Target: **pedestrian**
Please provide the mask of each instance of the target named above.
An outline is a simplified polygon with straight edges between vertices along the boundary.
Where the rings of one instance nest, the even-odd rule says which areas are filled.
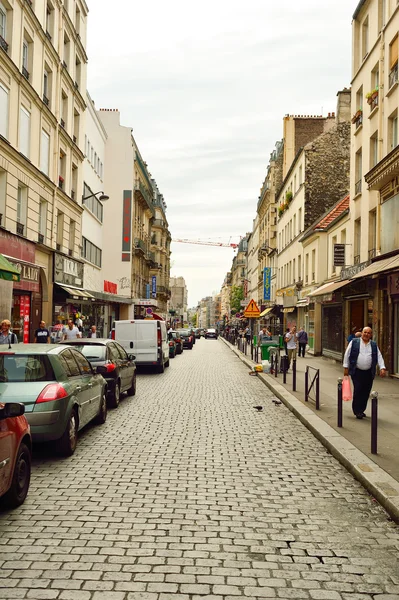
[[[272,336],[270,332],[265,325],[263,327],[258,337],[258,346],[260,346],[264,344],[268,341],[272,340]]]
[[[249,327],[247,326],[245,330],[245,337],[247,344],[249,344],[251,340],[251,331]]]
[[[283,342],[285,351],[285,355],[288,356],[288,352],[287,345],[286,337],[290,332],[290,328],[287,328],[283,338]]]
[[[75,321],[75,326],[78,328],[79,332],[83,332],[83,322],[80,316],[77,316],[76,320]]]
[[[50,331],[46,328],[46,324],[45,321],[41,320],[39,324],[39,328],[35,330],[34,337],[34,343],[50,343]]]
[[[356,337],[356,333],[358,330],[358,328],[357,327],[353,327],[351,333],[348,335],[347,340],[348,344]]]
[[[79,330],[74,324],[71,318],[70,320],[69,318],[67,327],[64,329],[63,336],[63,340],[70,340],[77,339],[82,337],[82,335]]]
[[[352,410],[357,419],[361,419],[365,417],[365,413],[374,378],[376,374],[377,363],[380,370],[380,376],[385,377],[386,373],[386,369],[383,358],[376,342],[372,340],[372,329],[369,327],[364,327],[361,333],[361,338],[356,337],[352,339],[347,348],[344,357],[343,365],[344,369],[344,376],[350,375],[352,379],[354,388],[352,404]]]
[[[8,319],[4,319],[0,324],[0,344],[8,344],[9,346],[12,344],[18,344],[18,339],[15,333],[11,332],[11,323]]]
[[[296,336],[298,343],[298,356],[301,357],[305,357],[306,346],[308,342],[308,335],[306,331],[305,331],[303,327],[300,327],[298,332],[297,332]]]
[[[98,337],[96,327],[96,325],[92,325],[89,330],[87,338],[88,337],[93,339]]]
[[[296,360],[297,344],[296,330],[296,326],[293,326],[288,332],[285,336],[285,340],[287,345],[288,365],[288,369],[291,369],[291,360]]]

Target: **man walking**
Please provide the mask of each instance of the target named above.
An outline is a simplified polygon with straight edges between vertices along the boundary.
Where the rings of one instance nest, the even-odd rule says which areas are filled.
[[[11,326],[11,322],[7,319],[5,319],[1,322],[0,327],[0,344],[8,344],[9,346],[12,344],[18,344],[18,339],[15,333],[11,332],[10,330]]]
[[[97,334],[96,325],[92,325],[88,333],[88,338],[97,338]]]
[[[386,373],[386,369],[382,355],[376,343],[372,339],[372,329],[369,327],[364,327],[360,338],[356,337],[350,341],[345,353],[343,365],[344,369],[344,376],[350,375],[353,381],[354,389],[352,405],[352,410],[357,419],[361,419],[365,417],[365,413],[374,378],[376,374],[377,363],[380,370],[380,376],[385,377]]]
[[[63,335],[63,340],[70,340],[77,339],[82,337],[82,335],[79,330],[74,324],[72,320],[70,319],[67,326],[64,330]]]
[[[285,340],[287,345],[288,363],[288,369],[290,369],[292,360],[296,360],[297,341],[296,334],[296,326],[293,326],[289,332],[285,336]]]
[[[298,353],[299,357],[305,357],[306,346],[308,342],[308,336],[307,332],[302,328],[304,327],[300,327],[298,332],[296,335],[298,343],[299,348],[298,349]]]
[[[41,320],[43,321],[40,321],[39,328],[35,330],[34,337],[34,343],[50,343],[50,333],[48,329],[46,327],[45,321]]]

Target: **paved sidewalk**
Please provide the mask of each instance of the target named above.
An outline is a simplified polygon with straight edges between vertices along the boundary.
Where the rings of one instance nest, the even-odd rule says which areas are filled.
[[[292,392],[292,370],[287,375],[287,383],[283,385],[283,374],[279,373],[277,378],[272,375],[259,373],[258,377],[303,421],[324,444],[363,484],[385,507],[399,523],[399,381],[392,378],[375,378],[373,387],[379,394],[378,419],[378,455],[371,454],[371,401],[367,409],[368,418],[359,420],[354,417],[351,408],[351,402],[343,402],[343,428],[337,428],[337,379],[343,376],[343,368],[335,360],[309,355],[304,358],[297,358],[297,392]],[[320,410],[316,410],[314,401],[305,402],[305,375],[306,365],[320,370]],[[221,338],[251,369],[256,363],[251,360],[250,355],[246,356],[227,341]],[[328,425],[323,427],[322,420]]]

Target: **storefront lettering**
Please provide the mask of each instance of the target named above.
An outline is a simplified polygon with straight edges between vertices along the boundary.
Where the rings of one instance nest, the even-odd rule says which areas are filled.
[[[71,260],[65,258],[64,261],[64,272],[75,277],[79,277],[78,268],[78,264],[75,262]]]
[[[39,267],[32,266],[22,263],[16,262],[10,259],[10,261],[15,267],[19,272],[22,280],[34,282],[39,282]]]

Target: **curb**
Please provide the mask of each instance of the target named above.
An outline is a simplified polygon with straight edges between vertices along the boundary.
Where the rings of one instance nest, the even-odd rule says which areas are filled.
[[[272,377],[262,373],[256,375],[312,433],[328,450],[364,487],[383,507],[393,520],[399,524],[399,482],[392,477],[339,433],[319,417],[292,394],[282,385],[275,382]],[[255,363],[244,355],[232,345],[220,336],[223,341],[237,356],[245,364],[252,370]]]

